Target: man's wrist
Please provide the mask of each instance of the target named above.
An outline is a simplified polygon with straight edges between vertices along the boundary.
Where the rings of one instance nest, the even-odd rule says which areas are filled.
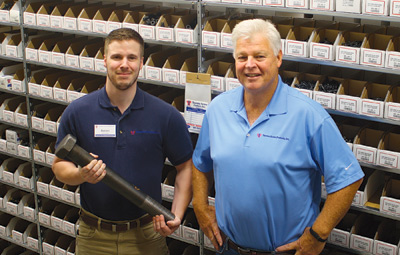
[[[320,242],[325,242],[327,241],[327,237],[326,239],[321,238],[318,233],[317,233],[312,229],[312,225],[309,230],[311,235],[317,240]]]

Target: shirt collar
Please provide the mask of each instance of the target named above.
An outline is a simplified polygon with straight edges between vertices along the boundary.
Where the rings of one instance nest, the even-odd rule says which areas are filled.
[[[283,83],[280,76],[278,76],[279,78],[278,84],[273,96],[271,100],[266,109],[265,109],[263,114],[271,115],[275,115],[284,114],[287,112],[287,97],[289,88],[287,87],[289,86],[284,83]],[[231,106],[231,111],[238,112],[244,110],[244,99],[243,101],[244,95],[244,91],[243,86],[240,87],[240,91],[239,93],[235,93],[235,98]]]
[[[144,107],[144,93],[141,89],[137,87],[135,96],[131,104],[128,109],[130,110],[139,109]],[[106,91],[105,86],[100,90],[99,102],[100,106],[106,108],[114,108],[116,107],[112,105],[110,101]]]

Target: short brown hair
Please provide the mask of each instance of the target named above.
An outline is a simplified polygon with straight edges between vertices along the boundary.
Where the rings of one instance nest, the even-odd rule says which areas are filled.
[[[129,28],[121,28],[112,31],[109,33],[105,40],[104,47],[104,52],[106,56],[107,54],[108,46],[111,42],[116,40],[119,41],[129,40],[133,40],[139,43],[140,45],[141,57],[144,56],[144,41],[140,34],[134,30]]]

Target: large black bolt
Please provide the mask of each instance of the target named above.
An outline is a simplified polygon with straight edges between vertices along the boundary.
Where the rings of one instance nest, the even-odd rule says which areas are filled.
[[[106,166],[106,174],[101,181],[114,190],[134,204],[148,213],[152,216],[159,215],[164,215],[166,221],[172,220],[176,217],[170,211],[151,197],[144,193],[137,187],[128,182],[110,168]],[[59,144],[54,154],[59,158],[69,160],[82,167],[87,165],[95,158],[80,146],[76,144],[76,138],[69,134],[68,133]]]

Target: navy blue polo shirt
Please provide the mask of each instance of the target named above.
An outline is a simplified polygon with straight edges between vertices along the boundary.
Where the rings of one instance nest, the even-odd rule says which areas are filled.
[[[161,176],[166,156],[172,164],[178,165],[190,159],[192,154],[192,144],[186,123],[182,116],[174,107],[159,99],[143,91],[138,88],[134,99],[128,109],[122,115],[116,106],[111,104],[104,87],[101,90],[91,93],[72,102],[63,113],[58,131],[57,144],[63,139],[65,135],[70,134],[77,138],[77,144],[89,152],[96,154],[114,171],[152,197],[161,203]],[[130,220],[142,216],[145,212],[101,182],[96,184],[84,183],[80,185],[80,195],[82,207],[92,213],[102,218],[110,220]],[[107,132],[99,132],[99,127],[105,127]]]

